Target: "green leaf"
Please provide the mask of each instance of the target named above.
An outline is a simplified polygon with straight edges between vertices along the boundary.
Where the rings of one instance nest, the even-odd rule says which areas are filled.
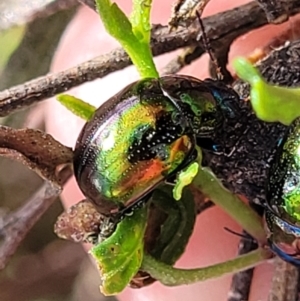
[[[143,1],[136,0],[134,3],[133,22],[133,26],[127,17],[117,5],[109,0],[96,0],[97,8],[102,21],[108,33],[117,39],[127,53],[138,70],[142,78],[158,78],[159,76],[154,63],[150,46],[150,21],[149,21],[151,5],[151,1],[147,0]]]
[[[95,107],[87,103],[80,99],[70,95],[64,94],[62,94],[57,96],[57,100],[69,110],[77,116],[87,121],[90,120],[94,113],[96,109]]]
[[[241,79],[246,81],[251,85],[250,96],[250,100],[257,117],[264,121],[271,122],[281,122],[282,124],[289,125],[296,118],[300,116],[300,88],[281,87],[279,86],[268,84],[263,78],[257,69],[247,60],[243,58],[236,58],[233,63],[236,72]]]
[[[177,180],[175,185],[173,189],[173,196],[175,200],[180,200],[182,195],[182,192],[183,188],[191,184],[193,180],[197,174],[199,169],[199,164],[196,162],[193,163],[188,166],[188,167],[181,171],[179,173],[177,176]]]
[[[91,249],[90,252],[96,261],[101,274],[102,282],[101,290],[104,295],[114,295],[120,293],[128,284],[140,268],[144,253],[144,236],[147,220],[147,215],[148,207],[144,207],[136,210],[131,216],[126,216],[123,220],[119,222],[115,231],[111,236]]]
[[[124,13],[118,6],[116,3],[113,3],[109,0],[96,0],[97,6],[102,21],[108,33],[115,38],[122,44],[123,43],[127,44],[131,43],[136,44],[138,42],[132,31],[132,26],[126,15]]]
[[[152,0],[133,0],[133,11],[130,18],[135,36],[140,40],[145,43],[149,43],[151,35],[150,13],[151,11]]]

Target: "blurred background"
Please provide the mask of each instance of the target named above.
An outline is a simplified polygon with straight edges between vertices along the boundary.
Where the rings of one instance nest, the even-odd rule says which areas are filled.
[[[102,300],[99,293],[99,286],[100,280],[97,269],[93,266],[88,256],[80,245],[57,238],[53,231],[53,226],[57,217],[63,210],[60,200],[58,198],[43,217],[34,227],[4,270],[0,272],[0,301],[46,301],[50,300],[61,301]],[[55,8],[54,1],[40,0],[14,0],[6,1],[0,0],[0,90],[7,88],[47,73],[49,68],[52,57],[64,29],[76,11],[75,1],[62,1],[69,9],[46,16],[48,12]],[[9,211],[16,209],[39,188],[43,181],[35,174],[20,164],[11,161],[0,157],[0,225],[2,215]],[[43,129],[44,127],[42,111],[35,115],[34,119],[30,116],[31,110],[29,109],[0,119],[1,124],[17,128],[28,126]],[[26,24],[34,12],[44,15],[42,19],[37,19]],[[112,298],[103,298],[103,300],[115,300]],[[48,8],[44,10],[46,4],[51,4]]]

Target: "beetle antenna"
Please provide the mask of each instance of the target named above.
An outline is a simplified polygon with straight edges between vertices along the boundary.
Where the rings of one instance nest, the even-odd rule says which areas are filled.
[[[197,40],[198,40],[202,39],[203,45],[205,50],[208,54],[212,63],[213,64],[216,71],[217,79],[218,80],[223,80],[224,77],[220,70],[216,57],[215,57],[213,49],[210,43],[210,41],[206,34],[204,25],[200,14],[198,10],[196,10],[196,15],[199,22],[200,28],[200,32],[197,38]]]
[[[253,242],[254,240],[253,238],[248,236],[248,235],[237,232],[226,227],[224,227],[224,231],[225,230],[230,233],[237,236],[242,238],[248,241]]]

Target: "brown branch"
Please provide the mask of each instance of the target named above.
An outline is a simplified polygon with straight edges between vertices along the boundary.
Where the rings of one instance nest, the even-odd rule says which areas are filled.
[[[173,74],[178,72],[184,67],[190,64],[195,60],[201,56],[203,53],[204,55],[204,50],[200,47],[195,46],[191,46],[184,49],[181,54],[180,54],[169,62],[163,69],[161,73],[161,74],[165,75],[166,74]]]
[[[273,277],[271,286],[271,290],[268,299],[270,301],[294,301],[298,300],[298,287],[299,269],[291,264],[284,261],[278,257],[274,258],[275,264],[275,271]]]
[[[73,154],[72,149],[65,146],[58,142],[50,135],[38,130],[28,129],[20,129],[18,130],[3,126],[0,126],[0,155],[20,162],[30,169],[34,171],[44,179],[53,182],[57,182],[57,185],[59,185],[56,174],[56,170],[58,166],[71,163],[73,159]]]
[[[96,5],[95,0],[77,0],[78,2],[87,6],[92,9],[92,10],[96,12]]]
[[[0,92],[0,116],[4,116],[19,109],[26,107],[44,99],[55,95],[85,82],[100,78],[112,72],[122,69],[131,64],[130,60],[122,49],[117,49],[107,54],[86,62],[63,72],[55,74],[50,74],[28,82],[22,85],[16,86],[10,89]],[[215,15],[204,19],[207,35],[213,46],[215,41],[220,43],[228,38],[233,39],[253,29],[267,24],[267,20],[263,11],[254,1],[238,8]],[[155,56],[181,48],[195,44],[203,48],[201,44],[197,41],[198,29],[194,27],[187,29],[180,29],[170,33],[168,27],[159,25],[153,27],[152,42],[152,51]],[[300,11],[300,0],[293,1],[290,13],[295,14]]]
[[[227,67],[229,50],[232,43],[236,38],[236,33],[226,35],[223,39],[214,41],[210,46],[214,51],[214,56],[215,60],[214,62],[210,60],[209,70],[212,78],[217,78],[218,70],[223,77],[223,81],[227,83],[232,83],[233,79],[230,72],[228,71]],[[205,49],[200,45],[194,46],[186,47],[182,52],[182,53],[173,59],[166,65],[162,71],[162,74],[171,74],[179,72],[181,69],[190,64],[205,53]]]
[[[15,211],[5,216],[0,219],[0,238],[4,238],[0,246],[0,270],[4,269],[10,258],[14,253],[29,231],[53,203],[57,199],[62,189],[48,180],[26,203]],[[65,184],[72,174],[72,169],[68,166],[62,170],[59,176],[62,185]]]
[[[173,5],[171,13],[171,17],[169,21],[169,26],[173,29],[177,28],[178,26],[182,26],[186,27],[191,25],[191,23],[195,20],[196,16],[196,10],[201,16],[205,7],[208,3],[211,0],[177,0]]]
[[[267,17],[269,23],[279,24],[284,22],[288,20],[289,16],[288,7],[288,2],[292,2],[290,0],[286,1],[287,0],[257,0],[257,1],[262,8],[264,10]]]
[[[73,173],[70,164],[74,155],[71,149],[61,144],[49,135],[38,130],[26,129],[18,130],[2,126],[0,126],[0,155],[17,161],[39,174],[46,181],[39,191],[22,206],[14,212],[0,218],[0,236],[3,240],[0,246],[0,269],[4,268],[6,264],[28,232],[60,194],[63,186]]]

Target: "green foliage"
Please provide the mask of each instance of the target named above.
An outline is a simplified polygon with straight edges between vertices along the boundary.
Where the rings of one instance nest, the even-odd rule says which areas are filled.
[[[122,221],[118,223],[117,227],[113,234],[108,238],[94,247],[90,251],[98,265],[101,272],[102,284],[101,291],[106,295],[112,295],[120,293],[128,284],[139,269],[143,260],[144,248],[144,235],[147,219],[147,207],[136,210],[131,216],[126,216]]]
[[[132,30],[134,34],[139,40],[144,42],[145,43],[149,44],[151,35],[151,25],[150,20],[151,4],[152,0],[133,0],[133,10],[130,18],[132,26]]]
[[[296,118],[300,116],[300,88],[281,87],[279,86],[268,84],[262,77],[258,70],[247,60],[243,58],[236,58],[233,64],[236,72],[241,79],[246,81],[251,85],[250,96],[250,100],[257,117],[264,121],[271,122],[281,122],[282,124],[289,125]]]
[[[121,43],[125,50],[129,45],[133,43],[133,44],[137,42],[137,39],[132,30],[132,26],[129,20],[122,10],[118,6],[116,3],[113,3],[109,0],[97,0],[97,7],[100,14],[101,19],[105,27],[107,32]],[[127,47],[125,49],[124,45]]]
[[[150,20],[151,0],[135,0],[131,20],[131,22],[123,12],[117,5],[109,0],[96,0],[97,6],[102,21],[108,33],[116,39],[117,39],[127,53],[138,70],[142,78],[156,78],[159,76],[154,63],[149,43],[151,31]]]
[[[94,113],[96,109],[95,107],[87,103],[80,99],[70,95],[64,94],[62,94],[57,96],[57,100],[70,111],[77,116],[87,121],[90,120]]]
[[[173,196],[175,200],[180,200],[182,195],[182,192],[183,188],[191,184],[193,180],[197,174],[199,169],[199,163],[195,162],[191,164],[187,167],[187,168],[179,172],[176,183],[173,190]]]

